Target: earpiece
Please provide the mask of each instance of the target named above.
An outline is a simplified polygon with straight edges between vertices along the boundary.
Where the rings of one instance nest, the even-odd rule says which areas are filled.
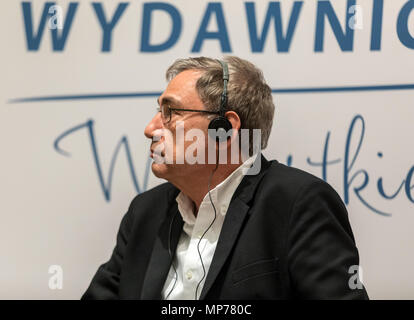
[[[224,61],[218,60],[222,66],[223,70],[223,90],[220,105],[219,116],[211,120],[208,127],[210,136],[213,138],[215,137],[218,142],[222,142],[229,138],[227,135],[227,132],[232,129],[232,125],[230,121],[225,117],[225,113],[227,106],[227,84],[229,80],[229,76],[228,67],[227,63]],[[217,132],[217,135],[214,134]]]

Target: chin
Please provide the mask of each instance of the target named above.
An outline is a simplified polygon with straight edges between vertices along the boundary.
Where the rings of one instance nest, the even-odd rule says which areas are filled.
[[[157,178],[161,178],[166,179],[168,170],[167,166],[163,163],[160,164],[153,162],[151,168],[153,173]]]

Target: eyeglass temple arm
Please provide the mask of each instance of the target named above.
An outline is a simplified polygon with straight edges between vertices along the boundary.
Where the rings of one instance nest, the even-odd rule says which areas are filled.
[[[200,110],[189,109],[175,108],[170,108],[170,110],[184,111],[193,112],[199,112],[213,114],[218,114],[221,112],[217,111]]]

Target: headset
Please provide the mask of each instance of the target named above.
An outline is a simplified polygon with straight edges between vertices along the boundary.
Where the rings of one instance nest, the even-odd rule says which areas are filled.
[[[217,142],[222,142],[229,138],[229,136],[227,136],[227,132],[232,129],[232,125],[230,121],[225,117],[225,114],[227,106],[227,85],[229,80],[229,76],[228,65],[225,61],[217,60],[222,66],[223,72],[223,90],[220,103],[219,115],[215,118],[211,120],[208,127],[208,131],[209,135],[213,138],[215,137]]]
[[[227,86],[229,79],[228,65],[225,61],[217,60],[222,65],[223,73],[223,91],[221,97],[219,115],[210,121],[208,128],[208,133],[213,139],[215,138],[217,142],[222,142],[230,138],[227,134],[228,131],[232,129],[232,124],[225,116],[227,105]],[[199,287],[206,276],[206,272],[199,247],[200,244],[205,235],[215,222],[217,215],[216,209],[211,198],[210,187],[213,174],[217,170],[219,161],[219,155],[217,155],[216,165],[209,178],[208,189],[209,198],[214,211],[214,218],[199,240],[197,245],[197,249],[203,270],[203,278],[198,282],[195,293],[195,300],[197,300]],[[174,265],[174,261],[171,248],[172,227],[175,216],[174,215],[170,223],[168,241],[168,249],[172,265],[175,273],[175,277],[173,285],[165,299],[166,301],[174,289],[177,281],[178,275],[177,271]]]

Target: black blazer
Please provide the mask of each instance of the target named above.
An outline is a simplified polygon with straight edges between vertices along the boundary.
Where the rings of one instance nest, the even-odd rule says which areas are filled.
[[[351,266],[359,264],[358,253],[344,204],[335,191],[324,181],[303,171],[285,166],[274,160],[269,162],[262,155],[261,170],[258,175],[245,175],[233,196],[229,206],[211,265],[201,294],[200,299],[368,299],[365,289],[351,289],[349,284],[352,274],[347,272]],[[117,242],[109,261],[99,267],[82,299],[161,299],[161,292],[171,265],[169,246],[174,253],[182,230],[183,222],[175,200],[179,190],[169,183],[165,183],[135,197],[122,220],[117,237]]]

